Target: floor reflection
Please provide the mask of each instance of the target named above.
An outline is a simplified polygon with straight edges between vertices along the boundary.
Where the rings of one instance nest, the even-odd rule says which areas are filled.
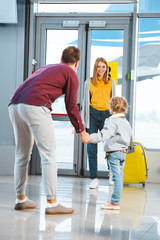
[[[14,193],[12,189],[13,185],[13,181],[10,181],[11,177],[5,181],[0,179],[0,190],[3,195],[2,199],[0,201],[0,218],[1,224],[0,239],[5,240],[12,239],[21,240],[25,239],[30,240],[34,239],[41,240],[45,239],[70,240],[97,240],[105,239],[122,240],[133,240],[138,239],[147,240],[151,239],[156,240],[160,239],[160,214],[159,201],[160,197],[159,184],[146,184],[145,190],[140,187],[142,186],[124,186],[120,206],[121,206],[120,210],[102,210],[100,206],[110,200],[113,189],[107,185],[108,181],[106,180],[100,180],[100,187],[96,190],[89,190],[88,187],[91,180],[84,178],[59,177],[58,186],[58,200],[63,204],[69,207],[73,206],[75,210],[74,214],[70,215],[45,215],[45,211],[46,201],[41,183],[41,178],[36,176],[29,180],[28,194],[30,198],[37,202],[38,206],[35,210],[17,211],[13,210],[14,202]],[[3,199],[6,193],[7,198]],[[150,204],[152,200],[155,204]]]
[[[139,227],[143,216],[146,200],[146,191],[138,188],[128,187],[124,187],[122,195],[121,204],[121,209],[112,211],[113,210],[101,210],[99,205],[99,211],[97,208],[97,200],[98,190],[94,190],[90,191],[90,195],[87,210],[84,229],[82,233],[81,239],[84,239],[87,235],[87,239],[117,239],[121,240],[130,239],[131,234],[131,230],[135,230],[138,226]],[[110,198],[114,187],[109,187],[108,201]],[[135,195],[136,197],[136,203],[135,200]],[[138,204],[139,202],[140,200],[140,204]]]

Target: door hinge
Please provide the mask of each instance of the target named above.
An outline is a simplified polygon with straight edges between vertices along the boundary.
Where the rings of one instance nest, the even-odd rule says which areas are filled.
[[[32,65],[34,65],[34,66],[38,64],[36,63],[38,63],[36,59],[32,59]]]

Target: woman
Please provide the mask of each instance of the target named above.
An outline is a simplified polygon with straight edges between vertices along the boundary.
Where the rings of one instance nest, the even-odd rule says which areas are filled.
[[[109,106],[109,102],[110,98],[116,96],[116,92],[115,81],[109,77],[109,67],[106,60],[105,59],[101,57],[102,58],[97,58],[94,65],[93,73],[93,77],[86,80],[85,85],[84,101],[82,111],[82,116],[86,129],[86,130],[89,134],[97,132],[103,128],[104,122],[106,118],[110,117]],[[89,165],[90,177],[92,180],[91,184],[90,184],[89,188],[93,189],[98,187],[97,170],[97,144],[95,144],[91,143],[87,145],[87,150],[89,161]]]

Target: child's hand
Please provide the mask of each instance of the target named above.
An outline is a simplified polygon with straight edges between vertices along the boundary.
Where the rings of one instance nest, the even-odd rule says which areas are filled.
[[[80,140],[84,143],[90,143],[91,142],[91,138],[89,134],[86,132],[84,131],[80,133]]]

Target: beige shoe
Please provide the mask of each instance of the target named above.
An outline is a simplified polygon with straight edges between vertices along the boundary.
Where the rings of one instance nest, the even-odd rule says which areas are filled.
[[[36,208],[37,204],[36,203],[32,201],[27,198],[25,202],[20,203],[16,203],[14,209],[17,210],[32,209]]]
[[[73,208],[64,207],[63,205],[59,204],[57,206],[51,207],[47,207],[45,210],[45,214],[71,214],[75,211],[74,210]]]

